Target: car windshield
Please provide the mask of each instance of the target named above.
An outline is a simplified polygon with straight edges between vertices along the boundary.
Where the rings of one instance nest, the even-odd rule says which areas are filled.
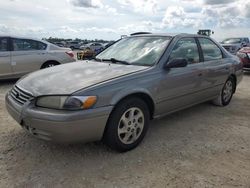
[[[159,59],[163,53],[166,47],[170,40],[170,37],[161,36],[153,37],[146,37],[140,36],[142,37],[130,37],[122,39],[111,46],[96,56],[96,59],[102,60],[106,60],[113,59],[125,62],[127,62],[130,64],[134,65],[151,66],[155,64]]]
[[[227,39],[225,39],[225,40],[221,42],[224,44],[232,44],[241,43],[241,38],[231,38]]]

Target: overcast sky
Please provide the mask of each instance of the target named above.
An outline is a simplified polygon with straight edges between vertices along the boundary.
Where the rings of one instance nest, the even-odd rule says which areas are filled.
[[[215,31],[214,38],[220,39],[233,36],[246,36],[250,37],[250,0],[115,0],[57,0],[0,0],[0,34],[6,34],[28,36],[39,38],[52,36],[57,37],[99,39],[117,39],[121,35],[141,31],[145,31],[165,33],[167,32],[174,33],[196,33],[198,29],[205,28],[211,29]]]

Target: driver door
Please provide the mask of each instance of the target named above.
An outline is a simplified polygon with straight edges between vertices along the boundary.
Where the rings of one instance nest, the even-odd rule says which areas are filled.
[[[186,107],[196,103],[201,100],[201,96],[199,96],[199,92],[202,90],[203,86],[203,77],[202,79],[204,66],[200,60],[200,56],[197,44],[195,38],[181,38],[175,45],[170,55],[169,62],[173,59],[182,58],[186,59],[188,61],[188,65],[185,67],[176,68],[172,68],[169,70],[163,70],[162,74],[162,78],[160,82],[158,98],[158,102],[157,106],[159,107],[157,112],[159,115],[163,115]]]

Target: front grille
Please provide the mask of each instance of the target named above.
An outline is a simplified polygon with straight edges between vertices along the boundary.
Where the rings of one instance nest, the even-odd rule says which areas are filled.
[[[28,101],[32,100],[34,98],[33,95],[22,89],[15,85],[12,89],[10,93],[11,96],[14,100],[22,105]]]

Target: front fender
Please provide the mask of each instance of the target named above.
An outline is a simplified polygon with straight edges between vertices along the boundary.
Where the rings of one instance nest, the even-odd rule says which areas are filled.
[[[126,88],[122,90],[115,94],[111,100],[111,105],[116,105],[119,101],[128,96],[135,94],[144,94],[148,95],[154,102],[152,95],[147,89],[143,88]]]

